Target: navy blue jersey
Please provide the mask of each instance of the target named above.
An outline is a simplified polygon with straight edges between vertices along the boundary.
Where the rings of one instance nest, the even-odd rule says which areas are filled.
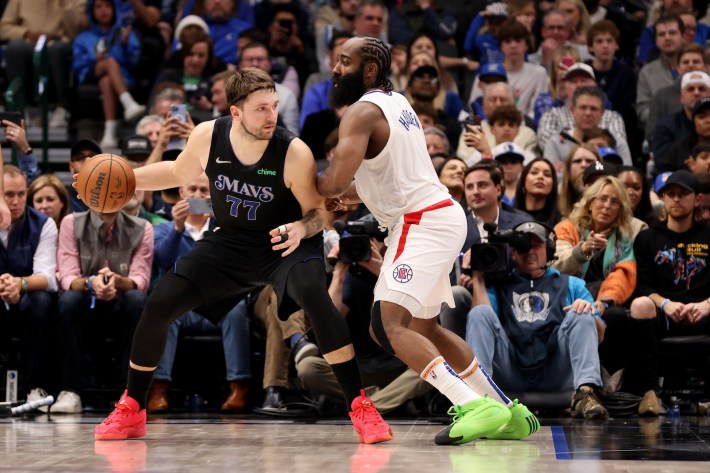
[[[285,223],[296,221],[302,219],[302,211],[299,203],[289,188],[284,184],[284,167],[286,154],[291,142],[296,136],[286,129],[278,127],[260,159],[256,163],[249,165],[242,164],[234,152],[229,136],[232,123],[232,116],[219,118],[215,122],[206,172],[209,179],[212,204],[219,231],[250,245],[271,245],[269,231]]]

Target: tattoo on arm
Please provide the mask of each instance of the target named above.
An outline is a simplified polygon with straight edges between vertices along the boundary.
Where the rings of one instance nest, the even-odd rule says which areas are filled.
[[[305,238],[309,238],[319,232],[324,228],[325,224],[325,217],[323,209],[312,209],[305,214],[301,220],[301,222],[304,226],[306,235]]]

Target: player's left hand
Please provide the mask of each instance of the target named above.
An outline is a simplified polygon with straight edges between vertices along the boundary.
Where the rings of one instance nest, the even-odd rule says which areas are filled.
[[[563,308],[564,312],[572,311],[578,314],[582,314],[588,312],[594,312],[594,305],[591,303],[583,299],[576,299],[572,304]]]
[[[283,258],[293,253],[300,244],[300,242],[306,235],[306,231],[302,222],[298,221],[296,222],[288,223],[271,230],[269,234],[271,237],[272,248],[274,251],[285,250],[282,254]]]

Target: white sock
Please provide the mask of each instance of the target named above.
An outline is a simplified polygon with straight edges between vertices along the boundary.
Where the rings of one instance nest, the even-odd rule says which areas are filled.
[[[507,406],[511,406],[512,402],[497,386],[479,363],[475,356],[470,366],[460,373],[458,375],[472,390],[479,394],[486,395],[495,400]]]
[[[118,122],[117,120],[106,120],[105,123],[104,135],[115,137],[117,128]]]
[[[126,109],[137,104],[131,94],[128,91],[123,93],[119,96],[119,99],[124,109]]]
[[[420,375],[421,378],[429,383],[445,396],[455,405],[463,405],[467,403],[482,398],[463,382],[450,367],[441,355],[430,362]]]

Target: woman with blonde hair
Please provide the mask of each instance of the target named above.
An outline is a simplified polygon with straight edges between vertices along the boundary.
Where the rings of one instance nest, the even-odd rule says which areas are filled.
[[[572,34],[568,41],[577,44],[587,45],[587,32],[591,25],[590,15],[583,1],[581,0],[558,0],[555,6],[556,9],[562,11],[568,18],[569,26]]]
[[[623,184],[614,176],[601,176],[589,187],[585,190],[568,219],[561,222],[555,228],[557,239],[556,260],[553,266],[561,272],[579,277],[585,280],[596,302],[597,308],[602,314],[607,307],[623,305],[633,293],[636,285],[636,263],[633,251],[633,242],[631,222],[633,218],[631,204]]]
[[[70,212],[69,195],[63,183],[53,174],[44,174],[37,177],[30,185],[28,189],[27,199],[31,206],[54,220],[58,228],[62,219]]]

